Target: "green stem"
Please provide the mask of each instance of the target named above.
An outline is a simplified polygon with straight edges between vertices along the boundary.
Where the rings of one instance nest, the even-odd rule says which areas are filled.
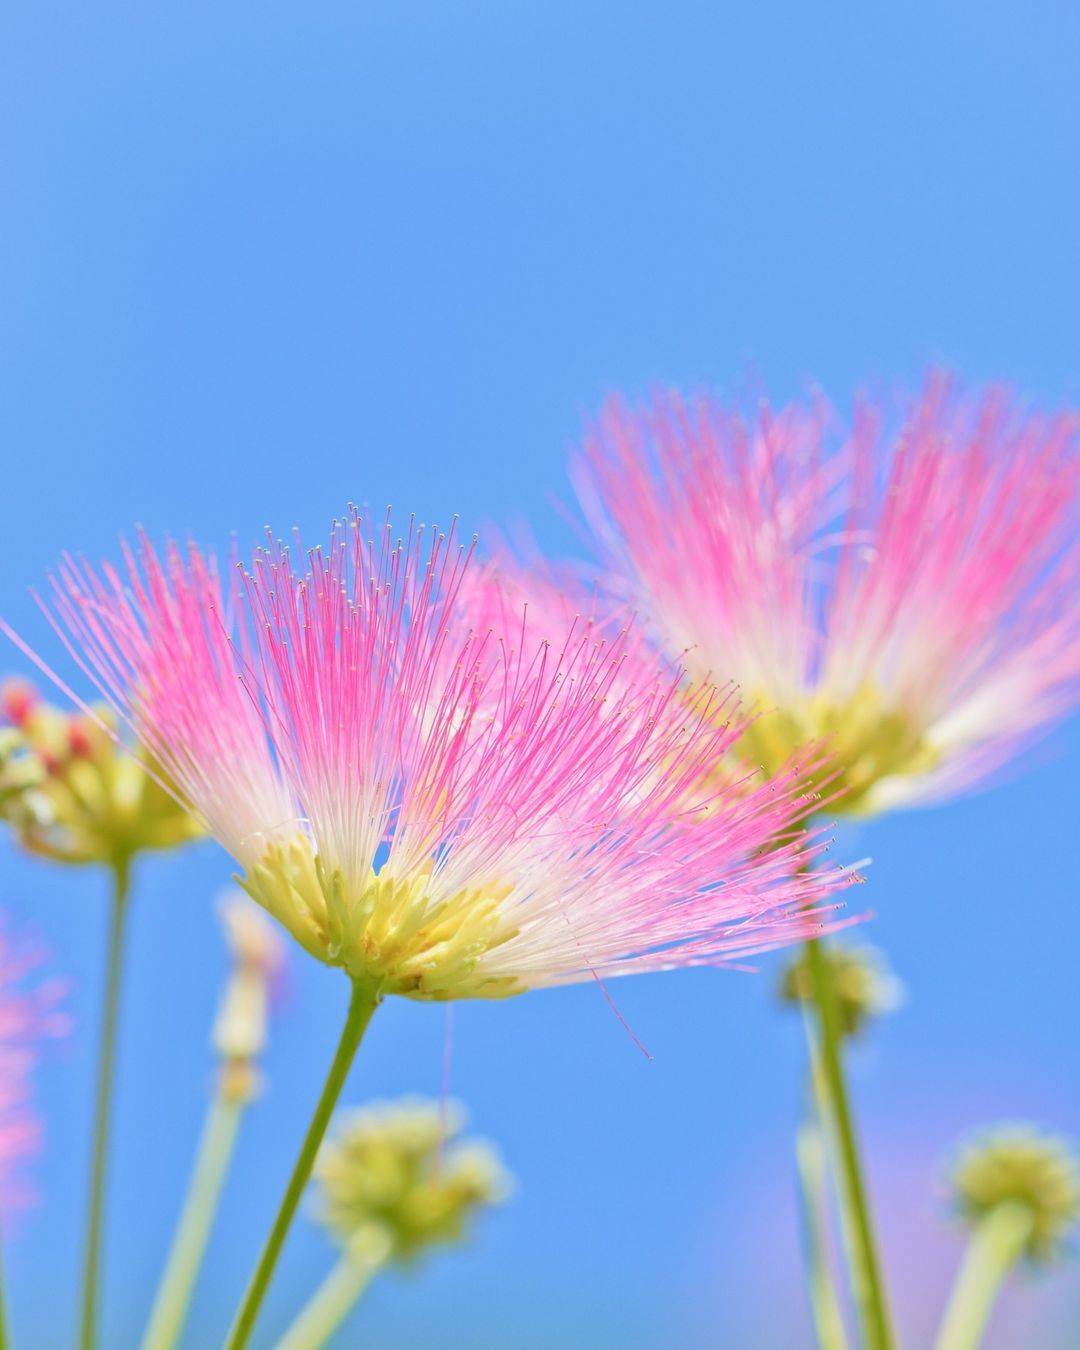
[[[841,1061],[839,1020],[829,965],[819,940],[811,940],[806,947],[808,964],[818,1016],[821,1080],[827,1102],[830,1128],[833,1134],[843,1215],[852,1269],[853,1291],[866,1350],[892,1350],[894,1343],[868,1202],[861,1172],[858,1149]]]
[[[974,1350],[979,1344],[993,1306],[1005,1277],[1020,1258],[1031,1233],[1034,1220],[1030,1207],[1014,1201],[1007,1201],[994,1206],[974,1230],[951,1296],[936,1344],[937,1350]]]
[[[233,1151],[238,1129],[247,1101],[224,1092],[220,1085],[207,1115],[184,1204],[142,1344],[142,1350],[171,1350],[181,1334],[191,1296],[202,1262]]]
[[[830,1269],[826,1193],[827,1153],[820,1126],[809,1118],[799,1127],[796,1138],[796,1160],[799,1179],[810,1298],[819,1350],[848,1350],[839,1301]]]
[[[248,1342],[292,1219],[311,1173],[317,1153],[360,1042],[381,997],[377,988],[354,981],[347,1017],[333,1061],[273,1226],[226,1343],[226,1350],[241,1350]]]
[[[81,1350],[92,1350],[96,1343],[102,1259],[102,1245],[111,1107],[127,908],[130,880],[130,858],[120,855],[113,864],[114,880],[101,1019],[101,1037],[98,1064],[90,1194],[86,1232],[80,1339]]]
[[[342,1257],[303,1309],[274,1350],[316,1350],[331,1336],[354,1306],[378,1269],[378,1264],[364,1264],[347,1255]]]
[[[7,1330],[6,1303],[4,1297],[4,1288],[2,1262],[0,1262],[0,1350],[7,1350],[9,1343]]]

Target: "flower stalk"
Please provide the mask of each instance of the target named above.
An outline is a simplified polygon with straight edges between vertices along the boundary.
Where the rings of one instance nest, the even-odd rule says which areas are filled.
[[[212,1227],[246,1102],[219,1088],[206,1119],[188,1192],[142,1345],[143,1350],[170,1350],[177,1342],[182,1331],[192,1293]]]
[[[799,1181],[803,1232],[808,1274],[809,1296],[819,1350],[848,1350],[840,1304],[830,1266],[826,1190],[827,1168],[827,1150],[819,1122],[808,1118],[799,1127],[796,1138],[796,1162]]]
[[[829,963],[821,941],[814,939],[806,945],[806,957],[813,984],[813,996],[817,1012],[819,1076],[834,1149],[843,1224],[851,1268],[852,1286],[864,1344],[868,1350],[892,1350],[894,1344],[883,1281],[845,1080],[840,1050],[841,1034]]]
[[[365,1291],[372,1278],[381,1267],[381,1261],[365,1262],[350,1253],[341,1257],[278,1344],[276,1350],[318,1350],[337,1329]]]
[[[260,1090],[259,1057],[266,1044],[271,985],[284,957],[275,929],[255,906],[238,894],[224,901],[219,912],[233,959],[213,1028],[212,1043],[219,1057],[215,1091],[207,1115],[187,1193],[142,1344],[142,1350],[172,1350],[180,1337],[218,1208],[243,1115]]]
[[[347,1017],[334,1058],[279,1209],[257,1266],[226,1342],[226,1350],[242,1350],[248,1343],[288,1231],[305,1187],[310,1177],[318,1151],[361,1040],[375,1010],[381,1001],[381,988],[356,981],[353,985]]]
[[[1034,1230],[1035,1216],[1030,1206],[1017,1201],[1006,1201],[995,1206],[975,1228],[951,1296],[936,1344],[937,1350],[975,1350],[980,1343],[992,1309],[1005,1278],[1022,1256]]]
[[[130,857],[120,853],[113,861],[113,888],[104,983],[92,1154],[92,1166],[86,1234],[84,1272],[80,1322],[80,1350],[92,1350],[97,1342],[99,1296],[101,1283],[106,1185],[117,1035],[130,881]]]

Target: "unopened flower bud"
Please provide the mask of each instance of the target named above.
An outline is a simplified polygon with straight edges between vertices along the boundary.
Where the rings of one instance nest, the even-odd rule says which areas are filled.
[[[93,739],[86,724],[78,719],[72,718],[69,724],[68,731],[69,749],[72,756],[80,758],[90,758],[93,753]]]
[[[884,955],[877,949],[869,945],[851,946],[833,942],[823,948],[823,957],[828,964],[841,1035],[850,1036],[859,1033],[870,1019],[893,1010],[900,1004],[903,990],[900,983],[888,968]],[[785,967],[779,989],[780,998],[787,1003],[811,1003],[814,998],[813,971],[803,951]]]
[[[254,1061],[265,1047],[271,986],[283,963],[283,946],[272,922],[241,893],[233,893],[224,898],[219,911],[233,959],[233,966],[227,981],[212,1034],[213,1044],[222,1061],[222,1091],[236,1100],[248,1100],[258,1092],[258,1071]]]
[[[12,677],[0,687],[0,709],[8,720],[16,726],[23,726],[40,701],[40,697],[34,686],[27,681]]]
[[[1030,1211],[1033,1225],[1023,1253],[1033,1264],[1051,1261],[1060,1251],[1064,1237],[1080,1218],[1080,1168],[1076,1154],[1066,1141],[1042,1132],[1030,1125],[1014,1124],[993,1127],[962,1149],[950,1177],[954,1208],[963,1221],[975,1227],[1001,1204],[1021,1205]]]
[[[238,890],[224,896],[219,908],[219,913],[226,935],[226,939],[237,966],[260,972],[266,979],[272,979],[282,968],[284,961],[284,948],[279,928],[262,910]]]
[[[511,1182],[494,1149],[478,1140],[447,1144],[460,1131],[464,1118],[460,1107],[407,1099],[400,1102],[379,1104],[345,1114],[334,1136],[321,1150],[315,1171],[324,1220],[345,1248],[362,1260],[409,1262],[431,1246],[456,1244],[464,1239],[474,1213],[506,1198]]]
[[[129,749],[116,740],[116,719],[107,708],[96,708],[93,715],[72,715],[44,702],[29,683],[10,680],[0,692],[0,708],[12,724],[4,734],[18,736],[17,762],[22,776],[18,783],[10,780],[11,762],[0,748],[0,814],[12,827],[21,843],[32,852],[65,863],[114,863],[144,850],[171,848],[200,834],[198,824],[167,787],[160,771],[137,746]]]

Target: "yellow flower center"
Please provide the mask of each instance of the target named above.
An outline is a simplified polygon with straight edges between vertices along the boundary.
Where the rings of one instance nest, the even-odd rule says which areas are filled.
[[[916,723],[887,705],[879,690],[865,684],[848,697],[838,701],[829,689],[810,692],[793,704],[784,705],[762,692],[747,702],[764,710],[737,742],[735,751],[743,760],[762,767],[769,776],[776,774],[793,755],[819,744],[827,764],[815,774],[811,787],[824,783],[826,793],[839,795],[833,810],[855,815],[871,810],[870,791],[885,778],[920,776],[935,767],[939,757]]]
[[[276,917],[312,955],[329,965],[343,967],[352,978],[376,985],[383,991],[425,1000],[477,997],[498,998],[521,992],[524,986],[515,977],[487,975],[482,958],[517,934],[501,907],[511,888],[505,884],[471,887],[433,900],[431,871],[396,878],[388,868],[377,874],[371,870],[361,886],[350,885],[340,869],[328,870],[305,836],[299,836],[271,845],[240,882],[250,895]]]

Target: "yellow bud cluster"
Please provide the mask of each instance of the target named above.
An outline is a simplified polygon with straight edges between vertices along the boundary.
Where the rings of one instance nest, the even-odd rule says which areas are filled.
[[[955,1208],[962,1219],[975,1226],[1000,1205],[1019,1205],[1030,1212],[1032,1222],[1024,1253],[1031,1262],[1044,1262],[1055,1258],[1068,1231],[1080,1220],[1080,1168],[1076,1155],[1066,1142],[1026,1125],[1005,1125],[994,1128],[965,1146],[950,1175]]]
[[[874,947],[867,945],[853,946],[833,942],[823,948],[822,955],[828,965],[841,1035],[851,1036],[860,1032],[871,1018],[893,1010],[899,1003],[902,993],[901,985],[888,969],[884,955]],[[785,967],[778,990],[782,1000],[791,1003],[812,1003],[814,999],[813,973],[804,951]]]
[[[72,715],[42,701],[31,686],[11,680],[0,692],[0,702],[11,724],[3,729],[0,745],[0,813],[27,849],[52,860],[70,864],[115,863],[129,859],[139,851],[173,848],[201,833],[196,821],[165,786],[163,776],[146,755],[119,744],[111,711],[96,707],[92,716]]]
[[[478,1141],[450,1142],[463,1126],[463,1112],[454,1104],[442,1109],[437,1104],[409,1099],[375,1105],[345,1115],[332,1139],[321,1150],[315,1172],[323,1218],[336,1237],[359,1260],[368,1263],[412,1261],[428,1248],[462,1242],[474,1213],[505,1198],[511,1182],[492,1147]]]

